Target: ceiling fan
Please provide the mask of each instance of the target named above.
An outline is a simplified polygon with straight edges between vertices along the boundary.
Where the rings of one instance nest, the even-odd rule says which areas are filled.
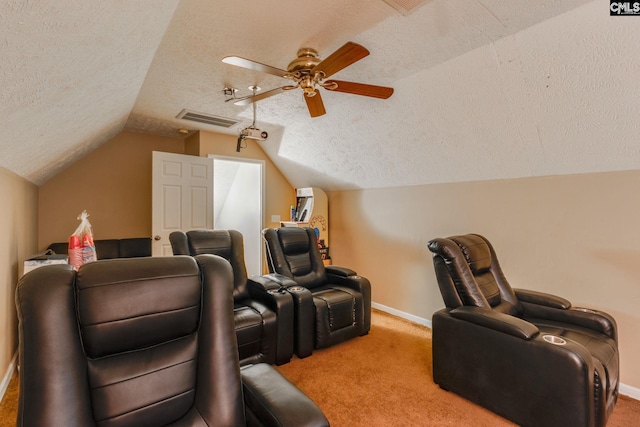
[[[316,50],[311,48],[303,48],[298,50],[296,59],[290,62],[286,70],[281,69],[237,56],[228,56],[223,58],[222,62],[233,65],[278,76],[290,80],[294,83],[266,91],[262,93],[238,99],[234,105],[246,105],[280,93],[286,90],[301,88],[311,117],[317,117],[326,114],[319,87],[330,91],[347,93],[383,99],[389,98],[393,93],[393,88],[338,80],[324,80],[350,65],[369,55],[369,51],[361,45],[351,42],[347,43],[323,60],[320,59]]]

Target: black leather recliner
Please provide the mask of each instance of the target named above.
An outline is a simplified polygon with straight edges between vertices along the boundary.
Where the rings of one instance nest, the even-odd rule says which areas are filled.
[[[324,266],[318,247],[316,234],[312,228],[283,227],[285,228],[263,230],[269,269],[273,281],[277,281],[293,295],[295,310],[295,326],[294,351],[300,357],[310,356],[315,348],[324,348],[368,333],[371,325],[371,288],[369,280],[356,274],[352,269],[335,266]]]
[[[280,365],[289,362],[293,353],[293,327],[294,311],[292,297],[281,289],[280,284],[265,278],[248,278],[244,257],[243,235],[235,230],[203,230],[175,231],[169,235],[174,255],[188,255],[213,254],[223,257],[231,263],[234,276],[234,314],[240,360],[242,365],[249,363],[263,362]]]
[[[97,261],[83,265],[77,273],[70,265],[54,265],[42,267],[23,276],[16,289],[16,302],[19,321],[20,387],[17,425],[21,427],[46,427],[212,426],[328,426],[326,418],[313,402],[269,365],[264,363],[240,367],[233,320],[233,280],[231,268],[226,260],[211,254],[194,257],[140,258]]]
[[[609,314],[596,310],[575,308],[564,298],[535,291],[511,288],[502,271],[493,248],[489,241],[479,234],[434,239],[429,242],[438,283],[446,308],[436,312],[432,320],[433,348],[433,379],[441,388],[454,392],[523,426],[604,426],[616,403],[619,385],[619,360],[616,322]]]

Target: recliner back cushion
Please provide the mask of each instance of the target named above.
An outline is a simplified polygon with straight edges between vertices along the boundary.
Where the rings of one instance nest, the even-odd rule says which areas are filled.
[[[118,241],[119,253],[119,258],[147,257],[151,256],[151,238],[125,238]]]
[[[458,246],[462,252],[476,281],[480,290],[491,307],[497,307],[501,302],[501,298],[500,291],[492,272],[490,270],[492,261],[490,249],[484,240],[478,236],[474,235],[466,235],[464,236],[458,236],[451,238]]]
[[[103,240],[98,240],[94,241],[95,248],[96,254],[97,259],[111,259],[120,257],[119,252],[119,244],[117,239],[105,239]]]
[[[229,232],[225,230],[197,230],[195,231],[188,231],[187,233],[190,250],[193,256],[201,254],[212,254],[220,256],[228,260],[231,256],[232,241]]]
[[[95,268],[101,261],[85,265],[78,271],[77,286],[78,315],[83,343],[87,357],[94,415],[100,426],[126,426],[167,423],[182,416],[193,404],[197,372],[197,333],[200,316],[201,282],[199,269],[192,257],[175,257],[145,264],[146,269],[129,259],[111,260],[113,271],[106,275]]]
[[[295,281],[302,286],[309,288],[313,288],[322,285],[326,283],[326,275],[324,269],[324,265],[315,263],[311,251],[314,247],[317,250],[316,242],[311,240],[306,228],[278,228],[278,237],[290,271]]]
[[[250,293],[247,284],[248,277],[244,257],[244,247],[242,234],[236,230],[191,230],[186,233],[188,240],[189,250],[192,256],[196,256],[202,254],[210,254],[217,255],[229,261],[232,266],[234,278],[234,290],[233,295],[235,300],[237,301],[243,298],[248,298]]]
[[[289,232],[286,230],[281,230],[279,235],[283,251],[287,259],[288,264],[291,271],[294,276],[302,276],[311,272],[312,266],[309,251],[309,240],[306,232]]]

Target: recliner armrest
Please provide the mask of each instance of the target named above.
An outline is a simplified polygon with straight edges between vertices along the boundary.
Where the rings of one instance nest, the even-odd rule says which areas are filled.
[[[361,292],[365,292],[365,289],[370,288],[370,283],[368,279],[362,276],[358,275],[355,271],[348,268],[336,266],[327,266],[325,269],[327,276],[328,283],[339,284]]]
[[[247,285],[252,299],[265,305],[272,311],[276,313],[278,319],[275,352],[275,363],[278,365],[289,362],[293,353],[294,343],[294,301],[292,296],[282,284],[282,281],[277,282],[273,280],[275,275],[253,276],[247,280]]]
[[[448,311],[451,317],[469,322],[517,337],[527,340],[530,340],[539,334],[539,329],[531,323],[517,317],[477,307],[463,306]]]
[[[544,293],[529,290],[519,289],[514,289],[517,297],[520,301],[524,310],[524,317],[529,318],[535,318],[567,323],[586,328],[602,333],[617,341],[617,325],[614,318],[606,312],[591,309],[577,308],[572,308],[570,302],[564,298]]]
[[[518,299],[522,302],[545,306],[553,308],[565,310],[571,308],[571,302],[561,297],[546,293],[523,289],[513,289]]]
[[[252,425],[252,421],[258,421],[259,425],[285,427],[320,427],[329,426],[329,422],[320,409],[312,400],[269,365],[261,363],[254,365],[248,365],[240,369],[241,373],[248,425]]]
[[[270,273],[260,276],[253,276],[249,279],[250,283],[253,282],[253,287],[257,284],[261,286],[266,290],[277,288],[278,289],[285,288],[296,285],[297,283],[290,278],[280,274],[276,273]]]
[[[331,274],[343,277],[354,276],[358,274],[353,270],[345,267],[330,265],[326,266],[325,267],[325,271],[329,274]]]

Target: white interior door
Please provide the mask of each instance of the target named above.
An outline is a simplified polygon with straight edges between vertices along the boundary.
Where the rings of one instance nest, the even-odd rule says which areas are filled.
[[[186,231],[193,229],[213,229],[213,160],[209,158],[153,151],[152,180],[152,256],[172,256],[172,251],[168,235],[173,231],[179,230]]]
[[[246,159],[213,156],[214,192],[214,229],[231,229],[238,230],[243,235],[245,254],[245,263],[249,275],[262,275],[262,257],[263,251],[261,237],[261,231],[263,227],[263,184],[264,162]]]

